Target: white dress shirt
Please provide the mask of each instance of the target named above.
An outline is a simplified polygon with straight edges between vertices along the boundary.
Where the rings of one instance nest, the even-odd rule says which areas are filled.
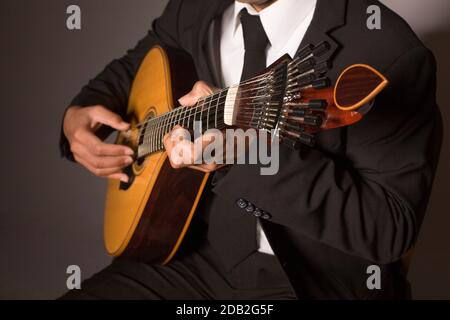
[[[240,21],[240,13],[242,9],[246,8],[251,15],[259,15],[264,29],[266,33],[270,43],[267,48],[266,55],[267,59],[266,63],[267,67],[286,53],[293,57],[297,51],[304,36],[312,20],[316,5],[317,0],[278,0],[258,13],[251,5],[236,1],[224,11],[222,18],[220,46],[220,63],[222,79],[222,84],[226,87],[239,83],[243,68],[245,52],[242,27]],[[269,254],[274,254],[258,221],[257,226],[257,235],[258,251]]]

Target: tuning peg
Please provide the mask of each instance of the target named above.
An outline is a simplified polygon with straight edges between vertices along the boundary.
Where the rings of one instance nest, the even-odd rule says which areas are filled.
[[[299,87],[304,87],[312,84],[317,78],[317,77],[314,73],[310,73],[310,74],[305,75],[301,77],[297,80],[297,85],[301,86]]]
[[[316,46],[313,50],[313,54],[315,57],[319,57],[323,55],[331,49],[331,45],[326,41],[324,41]]]
[[[322,125],[323,120],[321,115],[309,115],[307,114],[307,110],[303,109],[292,109],[290,110],[289,111],[289,119],[294,122],[298,122],[304,125],[313,126],[317,127]],[[298,129],[293,125],[289,123],[288,122],[285,128],[289,129],[293,131],[298,131]]]
[[[289,116],[298,117],[304,117],[307,113],[307,112],[305,108],[301,108],[299,109],[290,109],[289,112]]]
[[[309,44],[307,45],[298,51],[295,58],[299,61],[303,60],[312,54],[314,49],[315,49],[315,46],[311,44]]]
[[[288,122],[283,122],[282,129],[283,131],[287,132],[287,131],[292,133],[295,134],[299,134],[303,132],[304,130],[304,129],[301,125],[297,124],[293,124]]]
[[[315,139],[313,135],[305,133],[300,133],[298,140],[302,143],[312,147],[315,145]]]
[[[295,150],[299,149],[300,145],[299,141],[288,136],[283,136],[282,138],[282,142],[291,149],[294,150]]]
[[[307,106],[311,109],[315,111],[323,111],[328,105],[328,104],[327,100],[323,100],[316,99],[308,101]]]
[[[314,89],[318,89],[317,90],[326,88],[330,86],[330,82],[328,78],[322,78],[318,79],[311,84]]]
[[[308,59],[307,59],[297,65],[297,69],[300,74],[302,74],[308,71],[313,69],[316,64],[316,62],[314,58],[310,58]]]
[[[312,74],[308,74],[308,78],[304,77],[300,78],[302,79],[305,78],[305,80],[306,81],[302,81],[302,83],[299,83],[300,87],[296,89],[298,90],[296,91],[306,89],[313,88],[317,90],[326,88],[330,86],[330,82],[328,78],[321,78],[317,79],[316,75]],[[306,80],[311,80],[309,82],[307,81]]]
[[[331,67],[331,63],[328,61],[324,61],[320,63],[315,65],[314,68],[314,72],[318,75],[320,75],[326,73]]]
[[[314,126],[321,126],[322,122],[323,121],[321,116],[317,115],[305,115],[304,118],[303,122],[305,125]]]
[[[297,70],[300,75],[301,75],[308,72],[313,72],[317,75],[320,75],[326,73],[331,67],[331,63],[328,61],[324,61],[317,64],[315,59],[314,58],[310,58],[305,60],[297,65]]]

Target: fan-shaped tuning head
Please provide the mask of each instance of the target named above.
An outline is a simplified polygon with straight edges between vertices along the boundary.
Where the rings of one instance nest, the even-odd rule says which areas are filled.
[[[336,83],[334,90],[334,96],[335,104],[340,110],[349,111],[355,110],[368,103],[374,99],[388,84],[388,81],[382,74],[372,67],[364,64],[355,64],[345,69],[341,74]]]

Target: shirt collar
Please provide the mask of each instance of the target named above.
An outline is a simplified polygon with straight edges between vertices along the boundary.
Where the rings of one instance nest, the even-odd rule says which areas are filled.
[[[240,25],[240,13],[242,9],[246,8],[249,14],[260,16],[262,24],[272,47],[284,46],[285,44],[290,38],[297,27],[301,24],[308,14],[315,10],[317,0],[278,0],[258,13],[250,4],[235,1],[233,17],[234,32],[234,36]]]

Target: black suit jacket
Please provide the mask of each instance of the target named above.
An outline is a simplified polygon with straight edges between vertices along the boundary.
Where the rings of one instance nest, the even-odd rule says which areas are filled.
[[[409,286],[400,260],[415,244],[426,207],[435,173],[441,140],[441,119],[435,100],[435,63],[432,53],[425,48],[410,28],[401,18],[377,1],[355,0],[319,0],[314,17],[301,45],[326,41],[333,47],[329,53],[333,66],[327,75],[333,82],[346,66],[357,63],[370,64],[384,74],[390,82],[389,87],[376,99],[374,107],[362,121],[350,127],[319,133],[317,146],[313,149],[304,147],[298,153],[282,147],[280,153],[280,172],[273,176],[259,176],[259,166],[233,166],[219,179],[212,182],[213,197],[209,207],[211,222],[217,214],[235,215],[237,221],[243,214],[236,204],[237,199],[245,199],[271,214],[272,219],[262,221],[267,237],[289,278],[299,298],[346,299],[408,298]],[[200,79],[216,84],[207,52],[207,34],[211,25],[232,2],[231,0],[171,0],[161,17],[154,21],[152,31],[122,58],[112,62],[76,96],[71,105],[83,106],[101,104],[124,116],[131,84],[142,59],[151,47],[157,44],[178,48],[192,55]],[[382,30],[368,30],[366,26],[366,9],[371,3],[381,7]],[[381,266],[382,290],[369,290],[366,285],[368,265]],[[60,147],[64,155],[70,157],[70,149],[63,134]],[[223,239],[225,245],[232,248],[244,245],[233,239]],[[231,261],[226,252],[221,254],[225,265],[231,268],[237,261]]]

